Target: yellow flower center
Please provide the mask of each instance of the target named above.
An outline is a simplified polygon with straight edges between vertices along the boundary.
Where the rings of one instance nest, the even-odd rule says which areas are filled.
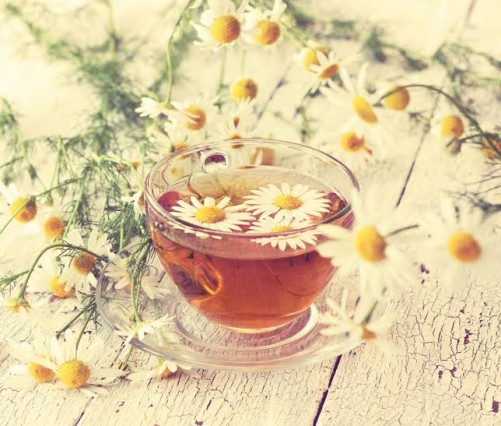
[[[303,203],[303,201],[299,198],[289,194],[285,195],[281,195],[275,198],[273,202],[274,205],[282,209],[289,210],[293,210],[299,208]]]
[[[232,99],[236,102],[241,102],[248,99],[254,99],[257,95],[258,87],[254,80],[247,78],[242,78],[235,81],[230,87],[230,95]]]
[[[459,231],[455,231],[450,237],[448,241],[448,250],[452,257],[461,262],[466,263],[470,263],[474,262],[480,258],[482,249],[478,243],[471,234],[465,232]]]
[[[339,142],[343,150],[350,152],[355,152],[365,147],[365,142],[363,137],[358,137],[354,132],[350,131],[343,134],[342,135]]]
[[[379,262],[385,258],[385,249],[387,245],[385,240],[374,227],[367,226],[362,228],[356,233],[354,242],[357,253],[365,260],[369,262]]]
[[[85,275],[89,273],[95,265],[96,259],[93,255],[83,252],[74,256],[72,264],[76,271],[83,275]]]
[[[362,325],[363,329],[361,337],[364,340],[368,341],[376,339],[377,336],[375,332],[368,330],[365,326],[363,326]]]
[[[203,109],[195,105],[191,105],[186,111],[189,119],[187,125],[188,129],[196,131],[201,130],[205,126],[206,122],[206,115]]]
[[[26,197],[24,197],[15,200],[10,207],[10,211],[12,215],[15,215],[15,220],[21,223],[27,223],[33,220],[37,213],[37,206],[34,199]]]
[[[224,220],[226,216],[224,211],[220,208],[215,206],[205,206],[198,209],[194,216],[197,221],[204,223],[216,223]]]
[[[353,107],[357,115],[364,121],[370,124],[378,123],[378,119],[372,108],[365,98],[361,96],[355,96],[352,101]]]
[[[318,78],[322,80],[326,80],[331,78],[337,73],[339,69],[339,65],[337,64],[331,64],[325,68],[318,74]]]
[[[328,55],[328,51],[327,49],[323,47],[318,47],[320,48],[307,48],[304,53],[303,61],[303,65],[306,70],[312,72],[311,66],[314,65],[319,65],[319,62],[317,56],[317,52],[321,52],[327,59]]]
[[[52,292],[56,297],[63,298],[68,298],[74,296],[75,292],[73,288],[72,288],[67,291],[65,289],[65,284],[67,283],[62,283],[58,280],[61,278],[57,276],[53,278],[52,278],[50,282],[50,288]]]
[[[241,139],[242,136],[237,132],[233,132],[235,133],[231,133],[228,137],[229,140]],[[239,148],[243,146],[243,144],[233,143],[232,146],[234,148]]]
[[[398,111],[405,110],[408,105],[410,101],[410,96],[409,91],[405,88],[394,87],[390,92],[394,92],[384,98],[382,102],[385,107],[389,109],[397,110]],[[399,91],[393,91],[397,89]]]
[[[38,383],[44,383],[52,381],[55,377],[55,373],[50,369],[39,364],[31,362],[28,365],[28,371],[32,378]]]
[[[160,374],[160,378],[161,380],[166,379],[169,377],[173,374],[168,368],[164,368],[166,369]]]
[[[464,131],[464,127],[463,120],[458,116],[452,115],[448,115],[443,118],[441,122],[441,132],[442,136],[460,138]]]
[[[226,44],[230,43],[234,41],[240,36],[241,28],[240,22],[233,16],[229,15],[224,15],[216,18],[212,24],[211,29],[211,33],[214,39],[218,42],[222,44]]]
[[[47,218],[43,224],[43,231],[46,238],[51,239],[55,239],[61,237],[64,233],[65,229],[65,225],[63,220],[60,217],[55,216]]]
[[[270,45],[276,42],[279,38],[281,34],[280,26],[276,22],[268,20],[262,20],[257,24],[257,28],[260,32],[254,36],[254,40],[258,43],[262,45]]]
[[[88,381],[91,375],[91,370],[86,364],[81,361],[77,360],[71,360],[62,364],[58,369],[57,374],[59,378],[64,385],[69,388],[79,388],[85,385]]]
[[[272,234],[273,233],[276,233],[285,232],[293,230],[293,228],[289,226],[284,225],[280,225],[271,229]]]

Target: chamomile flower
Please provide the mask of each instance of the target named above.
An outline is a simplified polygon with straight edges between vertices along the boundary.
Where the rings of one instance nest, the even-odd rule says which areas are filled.
[[[432,121],[431,133],[437,138],[437,151],[446,152],[451,155],[457,155],[461,150],[461,138],[465,136],[468,122],[466,118],[460,114],[447,108],[443,108],[441,112]]]
[[[56,370],[51,356],[49,344],[49,338],[38,332],[34,334],[32,344],[25,342],[18,343],[8,338],[8,351],[11,356],[22,363],[21,365],[13,365],[10,369],[11,376],[5,383],[6,386],[26,392],[32,390],[38,385],[54,382],[56,378]]]
[[[10,311],[16,313],[29,313],[31,309],[31,305],[24,298],[14,297],[9,297],[5,298],[0,296],[0,306],[4,307]]]
[[[296,61],[300,62],[303,67],[308,73],[308,79],[309,91],[314,92],[320,87],[326,84],[334,78],[340,71],[344,67],[358,59],[359,55],[352,55],[342,59],[339,58],[335,52],[322,46],[316,47],[308,47],[304,48],[294,57]]]
[[[141,288],[149,299],[154,299],[161,298],[170,292],[165,281],[165,274],[156,266],[150,265],[148,269],[148,273],[143,276],[141,280]],[[117,256],[114,256],[106,269],[105,276],[113,282],[116,289],[123,289],[129,287],[131,283],[128,264],[128,259]]]
[[[429,236],[423,256],[427,267],[438,271],[440,283],[443,283],[450,288],[461,288],[470,278],[493,282],[500,275],[499,268],[499,236],[494,233],[494,224],[492,219],[483,220],[483,212],[479,209],[469,209],[463,206],[457,210],[451,201],[443,199],[440,204],[440,210],[438,214],[433,214],[429,212],[425,215],[422,223],[423,231]]]
[[[61,280],[60,268],[53,255],[48,253],[42,257],[38,266],[35,270],[29,282],[29,289],[33,291],[45,293],[50,293],[54,296],[61,299],[66,299],[75,296],[75,289],[72,287],[66,289],[66,283]]]
[[[53,206],[48,208],[42,209],[36,219],[39,225],[40,229],[47,241],[53,241],[57,239],[62,237],[65,231],[65,223],[64,214],[62,208]]]
[[[401,85],[395,85],[385,84],[377,91],[378,95],[383,98],[381,102],[384,107],[391,110],[398,111],[403,111],[407,109],[411,100],[409,90]]]
[[[226,107],[221,114],[215,120],[214,136],[223,139],[239,139],[253,136],[252,135],[252,130],[257,120],[253,110],[253,102],[249,101],[245,101],[238,104],[237,108],[233,108],[229,111]]]
[[[202,140],[200,132],[196,132],[190,131],[187,127],[185,122],[184,124],[177,122],[175,123],[167,122],[164,127],[167,136],[166,140],[162,142],[162,146],[158,146],[161,153],[168,154],[173,151],[178,151],[189,147],[201,142]],[[209,110],[212,114],[212,109],[210,106]]]
[[[129,196],[122,196],[121,199],[124,203],[133,203],[134,209],[134,215],[136,220],[138,220],[145,215],[145,211],[144,194],[143,190],[137,190],[133,195]]]
[[[9,212],[11,216],[13,216],[15,221],[21,224],[26,224],[32,222],[37,215],[38,210],[38,206],[34,197],[23,193],[13,184],[7,186],[0,182],[0,192],[3,196],[9,206]]]
[[[178,367],[184,370],[189,370],[191,367],[184,365],[178,365],[171,361],[161,358],[155,358],[156,362],[156,366],[147,370],[133,372],[126,377],[132,382],[137,382],[149,380],[157,378],[161,380],[166,379],[178,370]]]
[[[361,66],[356,85],[353,82],[346,69],[342,69],[338,72],[344,87],[342,90],[337,84],[329,83],[329,87],[322,87],[320,90],[334,106],[340,107],[347,113],[350,118],[347,125],[355,125],[362,129],[362,132],[367,140],[371,143],[376,143],[382,146],[386,145],[390,139],[390,134],[387,129],[384,122],[387,118],[382,109],[376,110],[373,105],[377,100],[366,91],[365,84],[367,64]]]
[[[245,24],[244,28],[250,30],[249,33],[243,35],[245,40],[250,44],[265,46],[270,46],[275,45],[280,42],[282,31],[279,21],[281,16],[288,6],[281,0],[275,0],[273,7],[271,11],[265,11],[255,8],[251,8],[245,15]]]
[[[263,246],[268,244],[273,248],[278,247],[282,252],[289,247],[294,250],[298,248],[305,249],[307,244],[312,245],[316,244],[317,237],[315,231],[306,231],[299,233],[290,234],[289,232],[299,230],[312,224],[307,220],[300,220],[292,218],[279,220],[268,216],[259,221],[253,223],[250,227],[248,233],[276,233],[277,237],[266,237],[254,239],[252,241]],[[284,233],[284,235],[277,235]]]
[[[192,132],[199,132],[206,129],[206,126],[214,114],[214,104],[206,98],[200,98],[193,101],[188,100],[181,102],[173,101],[172,105],[177,109],[170,114],[185,130]]]
[[[125,338],[125,343],[129,343],[133,339],[137,339],[143,341],[146,336],[154,334],[159,330],[165,327],[172,322],[173,317],[166,315],[158,319],[150,322],[142,321],[137,323],[133,328],[127,329],[116,330],[115,334]]]
[[[197,32],[200,41],[195,41],[195,45],[203,49],[209,49],[216,50],[223,46],[232,45],[239,41],[242,33],[248,31],[243,28],[243,13],[249,2],[248,0],[243,0],[237,10],[235,4],[229,0],[208,0],[209,9],[204,10],[201,16],[200,24],[192,23]]]
[[[74,254],[66,265],[61,274],[60,281],[65,283],[65,290],[68,291],[72,288],[79,292],[88,293],[90,286],[95,287],[98,281],[92,272],[96,263],[97,259],[94,255],[83,251],[81,251]],[[105,235],[99,236],[97,227],[90,234],[86,245],[84,244],[83,239],[79,231],[75,229],[71,231],[66,238],[66,241],[73,246],[83,247],[100,256],[105,256],[109,255],[109,250],[110,246]]]
[[[166,105],[151,98],[147,97],[141,97],[141,105],[134,110],[142,117],[156,118],[162,115],[168,115],[171,109]]]
[[[251,191],[251,195],[245,196],[245,204],[248,210],[253,212],[254,216],[261,214],[261,218],[273,215],[276,220],[288,220],[292,219],[305,220],[310,219],[310,216],[321,217],[323,213],[328,213],[330,202],[325,193],[308,187],[307,185],[297,184],[291,187],[289,184],[284,182],[280,187],[273,184],[268,185]]]
[[[235,231],[241,231],[241,225],[245,225],[255,219],[250,213],[242,210],[246,207],[244,204],[232,206],[228,206],[231,200],[231,197],[223,197],[216,205],[216,200],[212,197],[205,197],[202,203],[194,197],[191,197],[191,205],[181,199],[178,204],[172,207],[172,214],[177,217],[186,221],[209,229],[228,232]]]
[[[385,354],[394,354],[398,351],[396,347],[385,339],[386,334],[394,322],[394,317],[391,315],[386,315],[375,320],[367,318],[368,309],[363,309],[363,314],[359,306],[355,309],[351,311],[347,308],[348,295],[347,291],[343,291],[339,305],[333,300],[329,298],[325,301],[329,311],[319,314],[319,323],[326,326],[320,330],[321,334],[327,336],[336,336],[353,338],[357,340],[364,340],[367,344],[372,344],[380,348]]]
[[[109,368],[105,369],[94,367],[94,364],[101,355],[104,349],[104,342],[97,337],[92,344],[84,339],[79,344],[77,354],[77,334],[69,330],[64,334],[64,342],[58,341],[54,336],[50,342],[51,353],[54,361],[52,370],[57,371],[57,376],[64,386],[71,389],[77,389],[87,395],[92,396],[109,393],[101,386],[108,385],[124,374],[122,370]]]
[[[351,230],[331,224],[319,226],[319,231],[330,239],[317,245],[317,251],[324,257],[331,257],[333,265],[338,268],[337,272],[341,275],[347,275],[359,270],[362,295],[369,294],[375,298],[381,298],[388,289],[392,293],[398,293],[401,289],[409,286],[415,282],[414,264],[395,244],[399,241],[400,233],[393,234],[396,229],[398,218],[397,213],[393,213],[389,203],[386,203],[380,192],[375,187],[371,187],[362,199],[360,194],[354,193],[352,199],[353,212],[355,219],[355,225]]]
[[[376,144],[369,144],[365,137],[361,128],[353,124],[343,126],[340,132],[336,132],[320,133],[313,139],[311,143],[326,152],[331,154],[340,160],[352,170],[357,171],[362,170],[371,164],[373,164],[378,160],[384,158],[383,150]]]
[[[230,86],[229,91],[231,99],[237,103],[249,101],[255,99],[258,93],[258,86],[256,82],[252,79],[248,77],[238,77]]]

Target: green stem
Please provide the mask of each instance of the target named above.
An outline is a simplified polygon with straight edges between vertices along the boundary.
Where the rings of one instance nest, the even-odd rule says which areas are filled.
[[[195,0],[189,0],[178,17],[175,23],[172,31],[169,37],[167,42],[166,53],[167,77],[168,81],[167,95],[164,102],[167,106],[170,104],[172,95],[173,79],[173,72],[172,59],[171,52],[173,39],[179,26],[187,11],[193,2]]]
[[[417,225],[410,225],[393,231],[385,235],[385,237],[388,237],[399,234],[399,233],[404,232],[410,230],[419,228],[419,225],[415,224]]]
[[[81,339],[90,320],[95,311],[95,307],[94,305],[93,309],[89,309],[83,325],[81,329],[77,338],[76,345],[76,351],[77,353],[78,349]]]
[[[96,303],[93,302],[88,305],[87,305],[74,317],[62,328],[56,333],[56,338],[58,338],[68,329],[84,314]]]

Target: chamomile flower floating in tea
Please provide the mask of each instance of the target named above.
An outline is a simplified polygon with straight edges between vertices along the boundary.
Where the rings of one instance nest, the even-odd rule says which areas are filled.
[[[199,226],[215,230],[228,232],[235,231],[241,231],[241,225],[246,225],[251,221],[255,219],[249,212],[243,211],[246,206],[242,204],[233,206],[229,206],[231,199],[230,197],[224,197],[217,203],[213,197],[205,197],[202,202],[192,195],[190,204],[182,200],[172,207],[172,215]]]
[[[7,350],[11,356],[22,363],[21,365],[13,365],[9,370],[12,376],[4,382],[7,387],[20,390],[26,392],[34,389],[37,385],[50,383],[55,381],[56,377],[56,369],[52,360],[49,344],[49,339],[39,332],[35,332],[32,345],[26,342],[18,343],[9,338]]]
[[[261,215],[262,218],[273,215],[278,220],[289,220],[293,219],[306,220],[311,216],[320,217],[329,211],[329,204],[330,202],[325,193],[302,184],[296,184],[292,186],[285,182],[279,187],[273,184],[268,185],[251,191],[251,195],[245,196],[245,204],[247,209],[257,215]]]
[[[156,118],[162,115],[167,115],[172,108],[170,108],[166,105],[151,98],[147,97],[141,97],[141,105],[134,110],[142,117]]]
[[[415,281],[414,266],[413,262],[399,249],[394,245],[399,238],[398,234],[391,234],[395,229],[395,214],[380,215],[382,209],[379,204],[383,202],[373,187],[363,200],[358,192],[353,194],[352,205],[355,218],[355,226],[350,230],[334,225],[320,225],[318,230],[330,239],[319,244],[317,250],[321,256],[332,258],[332,264],[338,268],[338,273],[344,276],[359,270],[362,294],[369,293],[375,298],[383,297],[387,288],[391,293],[396,294],[408,287]]]
[[[494,233],[494,224],[492,218],[484,220],[483,213],[480,209],[468,209],[464,206],[456,210],[455,206],[450,201],[442,200],[440,206],[440,212],[436,214],[428,213],[424,216],[422,224],[423,231],[429,236],[426,249],[423,253],[425,265],[430,269],[438,271],[440,282],[451,288],[461,288],[470,277],[488,282],[498,278],[501,274],[499,268],[499,256],[501,255],[499,247],[499,236]]]
[[[94,255],[84,251],[79,251],[71,257],[66,259],[66,263],[60,278],[61,282],[65,283],[65,290],[68,291],[72,288],[79,292],[87,293],[91,287],[96,287],[97,281],[93,273],[94,266],[96,265],[97,259]],[[85,247],[90,251],[99,256],[105,256],[109,255],[110,244],[107,241],[107,237],[105,234],[98,236],[99,231],[96,227],[90,234],[86,245],[84,245],[83,239],[79,231],[74,229],[66,236],[66,241],[74,246]]]
[[[243,30],[243,14],[249,2],[248,0],[243,0],[237,10],[233,1],[227,0],[208,0],[209,9],[204,10],[200,19],[200,24],[192,23],[197,32],[200,41],[195,41],[195,45],[203,49],[211,49],[216,50],[223,46],[232,45],[239,41]]]
[[[248,43],[263,46],[269,46],[276,45],[280,40],[282,32],[279,21],[287,6],[282,0],[275,0],[271,11],[264,11],[257,8],[250,8],[250,11],[245,14],[245,28],[250,30],[251,34],[244,34],[244,37]]]
[[[282,252],[288,247],[294,250],[299,248],[306,249],[306,244],[310,245],[314,245],[317,239],[315,231],[306,231],[299,233],[295,233],[291,235],[278,235],[275,237],[266,237],[254,239],[252,241],[263,246],[268,244],[272,247],[278,247]],[[292,218],[279,220],[268,216],[252,224],[247,232],[250,234],[255,233],[280,233],[299,230],[306,227],[310,226],[312,222],[305,220],[300,220]]]
[[[124,374],[122,370],[109,368],[97,368],[93,365],[102,355],[104,348],[104,342],[96,337],[93,343],[82,339],[79,344],[77,354],[77,333],[67,330],[64,336],[64,342],[60,341],[53,337],[50,344],[51,354],[54,361],[52,365],[53,370],[57,372],[57,377],[66,388],[77,389],[89,396],[94,396],[97,394],[107,394],[107,391],[102,387],[111,383]]]

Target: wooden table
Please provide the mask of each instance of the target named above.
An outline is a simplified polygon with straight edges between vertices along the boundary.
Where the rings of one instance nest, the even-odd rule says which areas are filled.
[[[405,354],[389,358],[381,354],[377,348],[364,345],[348,353],[317,365],[277,372],[241,373],[196,370],[176,375],[168,380],[131,384],[125,380],[109,388],[110,394],[92,399],[77,392],[38,389],[24,396],[2,386],[0,402],[0,424],[5,425],[236,425],[296,425],[439,424],[492,425],[501,423],[499,411],[501,400],[501,296],[497,282],[490,285],[474,285],[454,296],[442,289],[432,275],[423,274],[423,281],[397,305],[397,321],[390,332],[391,340],[405,349]],[[398,197],[405,188],[403,202],[412,200],[415,214],[430,203],[440,188],[459,188],[450,178],[454,165],[450,163],[440,171],[431,160],[435,154],[434,137],[430,132],[414,129],[402,136],[403,151],[408,154],[372,176],[361,176],[361,183],[376,180],[385,183],[384,188]],[[2,311],[0,315],[0,376],[4,376],[12,361],[7,354],[5,338],[28,339],[32,328],[26,321],[13,314]],[[477,90],[470,93],[486,121],[501,117],[501,104],[494,91]],[[112,365],[124,349],[118,338],[103,331],[109,343],[100,361],[102,365]],[[447,87],[448,81],[442,69],[436,69],[415,78]],[[465,31],[469,35],[473,29],[466,24]],[[388,70],[376,68],[376,74]],[[432,98],[427,107],[434,107]]]

